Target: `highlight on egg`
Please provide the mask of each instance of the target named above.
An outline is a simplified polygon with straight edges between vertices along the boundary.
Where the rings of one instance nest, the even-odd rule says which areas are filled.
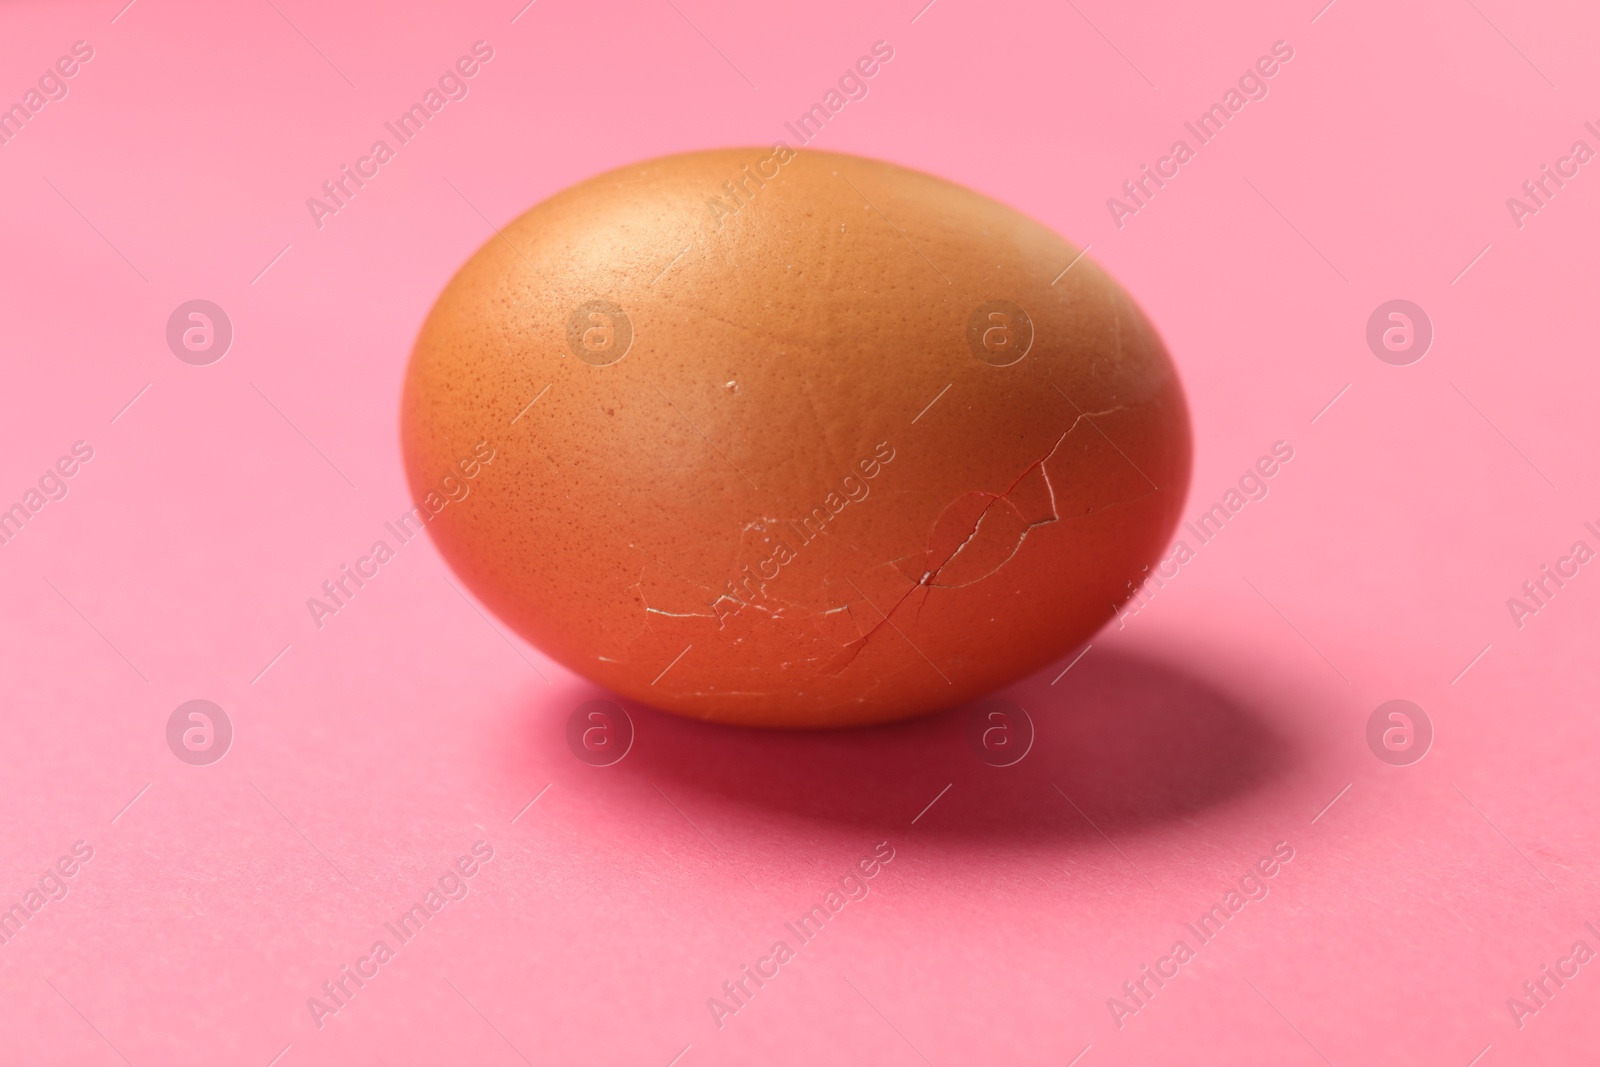
[[[869,158],[779,146],[686,153],[626,166],[571,186],[506,225],[453,276],[420,330],[405,381],[400,430],[408,478],[441,553],[467,586],[510,627],[559,663],[626,698],[696,718],[767,727],[834,727],[896,720],[975,699],[1072,653],[1112,616],[1168,542],[1188,488],[1192,442],[1182,386],[1158,334],[1128,294],[1083,252],[1017,211],[940,178]],[[446,508],[451,488],[471,480],[471,492]]]

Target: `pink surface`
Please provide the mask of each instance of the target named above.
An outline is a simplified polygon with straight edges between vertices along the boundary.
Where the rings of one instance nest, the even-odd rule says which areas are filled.
[[[1600,526],[1592,314],[1600,175],[1585,165],[1536,213],[1516,218],[1505,201],[1600,126],[1595,14],[1578,6],[1472,2],[1193,5],[898,3],[487,3],[338,10],[297,0],[236,4],[7,3],[0,15],[0,104],[19,100],[80,39],[94,54],[0,151],[3,240],[0,507],[19,502],[78,440],[94,452],[1,550],[0,904],[27,917],[0,947],[0,1062],[36,1064],[995,1063],[1575,1064],[1600,1042],[1600,966],[1573,959],[1575,941],[1600,950],[1594,787],[1597,576],[1584,564],[1536,614],[1515,618],[1506,601]],[[655,153],[772,140],[880,38],[896,55],[816,142],[923,168],[997,197],[1092,248],[1162,329],[1189,387],[1198,441],[1191,520],[1281,440],[1295,456],[1146,606],[1069,659],[1001,694],[1029,709],[1039,737],[1022,763],[995,769],[974,756],[959,712],[861,734],[790,736],[708,728],[633,706],[634,748],[614,767],[585,766],[565,745],[567,715],[598,693],[481,617],[425,540],[413,541],[319,631],[304,604],[407,506],[395,431],[402,363],[431,298],[493,227],[575,180]],[[304,203],[480,39],[495,51],[456,100],[320,230]],[[1280,39],[1295,51],[1267,87],[1120,229],[1105,204]],[[1425,308],[1436,336],[1420,363],[1382,363],[1364,340],[1369,313],[1396,297]],[[224,307],[235,337],[221,362],[193,367],[167,349],[168,315],[196,297]],[[221,762],[191,767],[167,748],[168,717],[193,698],[221,705],[236,733]],[[1391,698],[1419,704],[1436,733],[1424,760],[1393,767],[1368,748],[1368,716]],[[786,931],[882,841],[894,856],[809,944]],[[494,850],[412,940],[386,930],[480,840]],[[1203,945],[1191,925],[1282,841],[1293,856]],[[781,939],[795,955],[721,1027],[707,1003]],[[393,953],[334,1015],[307,1006],[381,938]],[[1148,1000],[1123,989],[1183,940],[1193,956]]]

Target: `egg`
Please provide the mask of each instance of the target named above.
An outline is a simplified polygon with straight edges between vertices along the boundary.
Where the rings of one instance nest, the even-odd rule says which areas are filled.
[[[1188,411],[1176,371],[1154,327],[1125,291],[1081,250],[1017,211],[944,179],[877,160],[781,146],[686,153],[623,167],[567,188],[498,230],[451,279],[420,329],[403,387],[401,440],[416,516],[462,582],[512,629],[562,665],[625,698],[703,720],[767,727],[834,727],[891,721],[970,701],[1079,649],[1130,594],[1167,544],[1187,492],[1191,455]]]

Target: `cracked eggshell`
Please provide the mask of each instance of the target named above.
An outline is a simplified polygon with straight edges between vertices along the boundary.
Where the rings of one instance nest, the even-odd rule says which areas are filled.
[[[1108,620],[1166,546],[1187,492],[1191,450],[1187,407],[1173,366],[1151,323],[1113,279],[1053,232],[1010,208],[936,177],[877,161],[826,152],[752,148],[687,153],[625,167],[578,184],[531,209],[480,248],[449,283],[420,331],[405,383],[401,431],[409,481],[441,553],[473,592],[520,635],[572,670],[625,697],[696,718],[758,726],[829,727],[901,719],[978,697],[1071,653]]]

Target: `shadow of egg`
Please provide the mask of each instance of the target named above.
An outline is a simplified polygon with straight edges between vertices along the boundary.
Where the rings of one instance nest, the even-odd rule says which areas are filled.
[[[1062,676],[1071,659],[976,703],[897,724],[833,731],[771,731],[701,723],[629,702],[588,685],[563,696],[562,708],[626,708],[628,749],[607,771],[651,785],[694,811],[740,809],[741,821],[807,823],[876,835],[897,834],[1018,844],[1121,834],[1156,828],[1238,800],[1290,768],[1294,757],[1287,740],[1271,727],[1269,714],[1209,681],[1154,656],[1094,648]],[[599,751],[621,742],[607,737],[604,719],[588,718],[580,730],[567,716],[532,724],[534,748],[573,747],[586,728]],[[598,756],[574,751],[574,757],[595,766]]]

